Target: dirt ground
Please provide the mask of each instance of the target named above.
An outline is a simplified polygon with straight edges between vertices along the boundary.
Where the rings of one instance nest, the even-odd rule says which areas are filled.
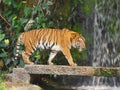
[[[8,81],[6,81],[5,84],[7,90],[44,90],[42,88],[36,85],[23,83],[15,83]]]
[[[15,83],[8,81],[6,81],[5,84],[7,88],[11,88],[13,86],[17,86],[15,87],[22,86],[29,86],[31,84],[19,83]]]

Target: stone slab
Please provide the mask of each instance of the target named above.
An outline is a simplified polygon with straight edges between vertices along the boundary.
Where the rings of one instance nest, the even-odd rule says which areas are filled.
[[[16,82],[20,83],[18,82],[30,83],[31,78],[30,75],[32,74],[35,75],[33,74],[37,75],[35,74],[40,75],[46,75],[44,74],[51,75],[72,75],[76,76],[74,75],[81,76],[111,76],[120,77],[120,67],[99,67],[83,66],[71,66],[55,65],[25,65],[25,67],[23,68],[15,68],[13,69],[12,78],[12,82]]]
[[[120,67],[100,67],[84,66],[71,66],[55,65],[27,65],[26,64],[25,69],[29,74],[50,74],[54,75],[52,74],[59,75],[72,75],[87,76],[120,76]]]
[[[28,83],[30,82],[30,74],[28,74],[24,68],[15,68],[13,69],[12,78],[12,82],[19,83],[23,83],[21,82]]]

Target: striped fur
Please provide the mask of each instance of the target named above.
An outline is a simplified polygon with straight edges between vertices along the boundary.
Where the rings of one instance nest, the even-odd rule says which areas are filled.
[[[25,50],[22,51],[22,56],[24,60],[25,63],[28,64],[35,64],[29,60],[29,58],[34,51],[38,48],[43,49],[51,49],[51,52],[49,56],[48,62],[49,64],[53,64],[52,61],[55,56],[56,56],[57,52],[61,51],[65,56],[68,61],[69,64],[73,66],[77,65],[73,62],[73,61],[70,51],[72,45],[74,48],[78,48],[81,51],[84,47],[85,49],[85,41],[84,37],[73,31],[71,31],[67,29],[60,30],[58,29],[41,29],[37,30],[33,30],[26,32],[22,33],[18,38],[17,44],[17,48],[16,52],[17,51],[15,59],[17,59],[18,54],[21,41],[25,47]]]

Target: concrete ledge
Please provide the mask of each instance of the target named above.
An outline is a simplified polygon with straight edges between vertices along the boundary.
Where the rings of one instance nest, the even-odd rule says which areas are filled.
[[[28,74],[24,68],[15,68],[13,69],[12,78],[12,82],[19,83],[23,83],[21,82],[28,83],[30,82],[30,74]]]
[[[120,67],[99,67],[83,66],[70,66],[54,65],[27,65],[26,64],[25,69],[27,72],[27,73],[32,74],[48,74],[63,75],[72,75],[87,76],[120,76]]]
[[[12,82],[19,82],[30,83],[30,81],[32,77],[29,75],[34,74],[32,75],[36,74],[40,75],[44,74],[53,75],[72,75],[76,76],[74,75],[83,76],[111,76],[120,77],[120,67],[99,67],[83,66],[69,66],[55,65],[51,66],[53,65],[27,65],[23,68],[15,68],[13,69],[12,78]]]

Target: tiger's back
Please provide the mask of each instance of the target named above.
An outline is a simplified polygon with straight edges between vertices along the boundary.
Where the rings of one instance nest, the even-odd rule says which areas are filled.
[[[61,43],[61,39],[62,35],[60,30],[52,29],[42,29],[38,30],[33,30],[26,32],[22,34],[23,40],[22,41],[26,48],[27,50],[27,48],[31,50],[33,50],[37,48],[44,49],[50,49],[53,47],[51,46],[57,45]]]
[[[25,47],[25,48],[22,52],[22,56],[24,60],[25,63],[29,64],[33,64],[34,63],[30,61],[29,58],[34,51],[38,48],[43,49],[51,49],[51,52],[49,56],[48,62],[49,64],[53,64],[52,61],[52,60],[56,55],[58,51],[62,51],[66,58],[67,58],[70,65],[74,65],[71,55],[69,50],[71,46],[71,42],[70,39],[72,31],[70,31],[67,29],[60,30],[58,29],[40,29],[38,30],[33,30],[26,32],[22,33],[19,37],[17,43],[17,49],[19,49],[20,42],[22,42]],[[19,50],[16,51],[19,52]],[[15,55],[18,56],[18,54]],[[63,49],[66,48],[65,50]]]

